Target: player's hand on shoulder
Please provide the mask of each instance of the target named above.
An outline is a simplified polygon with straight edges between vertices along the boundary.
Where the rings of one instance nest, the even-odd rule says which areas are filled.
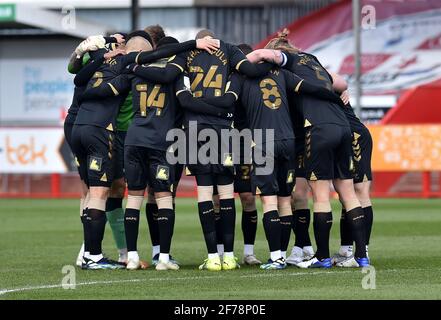
[[[121,44],[125,42],[125,40],[124,36],[118,33],[111,35],[111,37],[114,37],[117,41],[118,44]]]
[[[126,53],[126,51],[122,49],[116,49],[111,51],[110,51],[104,54],[104,58],[107,60],[111,59],[119,55],[125,55]]]
[[[218,49],[219,49],[220,45],[220,40],[218,39],[204,38],[202,39],[197,39],[196,42],[196,48],[198,49],[205,50],[209,53],[211,54]]]
[[[341,100],[343,101],[344,105],[348,105],[350,101],[350,98],[348,90],[346,90],[342,92],[340,96]]]

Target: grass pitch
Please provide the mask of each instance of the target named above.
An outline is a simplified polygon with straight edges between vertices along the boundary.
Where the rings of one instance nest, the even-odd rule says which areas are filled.
[[[194,199],[178,199],[176,226],[171,252],[182,264],[181,271],[159,272],[151,268],[141,271],[85,271],[75,268],[76,288],[68,290],[62,288],[63,266],[73,265],[80,245],[82,234],[76,200],[11,200],[1,199],[0,206],[0,299],[318,299],[441,299],[441,200],[388,199],[374,201],[374,225],[370,251],[371,260],[375,270],[375,289],[367,290],[362,288],[363,272],[358,269],[302,270],[293,267],[278,271],[264,271],[256,267],[243,266],[240,270],[216,272],[200,271],[196,268],[205,257],[205,248]],[[151,249],[145,216],[142,215],[139,242],[139,249],[142,259],[150,258]],[[267,247],[260,219],[256,244],[256,255],[262,260],[268,259]],[[339,207],[335,206],[330,251],[335,252],[339,245]],[[107,225],[104,247],[107,256],[116,258],[116,251],[110,229]],[[241,259],[243,245],[240,227],[241,208],[238,202],[236,249],[237,256]]]

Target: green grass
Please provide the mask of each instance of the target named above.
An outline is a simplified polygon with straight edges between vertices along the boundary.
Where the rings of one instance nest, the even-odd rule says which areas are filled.
[[[369,253],[376,272],[376,290],[364,290],[361,285],[364,275],[359,269],[301,270],[292,267],[281,271],[263,271],[256,267],[243,267],[239,270],[215,273],[197,270],[197,266],[205,256],[205,249],[194,199],[178,199],[176,227],[172,250],[174,255],[184,266],[177,272],[157,272],[152,268],[141,271],[84,271],[76,269],[76,290],[66,290],[59,287],[63,278],[62,266],[73,264],[81,242],[81,229],[77,210],[78,200],[6,200],[2,199],[0,203],[0,299],[441,299],[441,200],[388,199],[374,201],[375,211],[374,229]],[[143,217],[140,230],[139,251],[144,259],[150,256],[150,244],[145,218]],[[260,220],[256,246],[257,256],[262,259],[267,259],[267,247]],[[339,208],[335,207],[332,234],[331,251],[338,250],[339,241],[338,230]],[[105,252],[112,257],[117,257],[110,230],[107,226],[104,247]],[[236,252],[241,259],[242,238],[238,213]],[[1,292],[4,289],[29,288],[13,292]],[[56,286],[51,288],[40,288],[49,285]]]

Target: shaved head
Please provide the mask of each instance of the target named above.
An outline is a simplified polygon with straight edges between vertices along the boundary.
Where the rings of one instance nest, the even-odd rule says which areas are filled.
[[[126,50],[127,52],[144,51],[151,51],[153,50],[152,46],[150,42],[144,38],[139,36],[137,36],[130,38],[130,39],[126,44]]]
[[[215,34],[210,30],[206,29],[202,29],[197,33],[195,38],[196,40],[206,38],[206,37],[211,38],[215,38]]]

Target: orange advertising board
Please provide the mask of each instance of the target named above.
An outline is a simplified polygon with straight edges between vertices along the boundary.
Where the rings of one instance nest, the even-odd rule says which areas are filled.
[[[382,126],[373,125],[369,127],[373,140],[373,144],[372,167],[373,171],[441,171],[441,125],[388,125]]]

